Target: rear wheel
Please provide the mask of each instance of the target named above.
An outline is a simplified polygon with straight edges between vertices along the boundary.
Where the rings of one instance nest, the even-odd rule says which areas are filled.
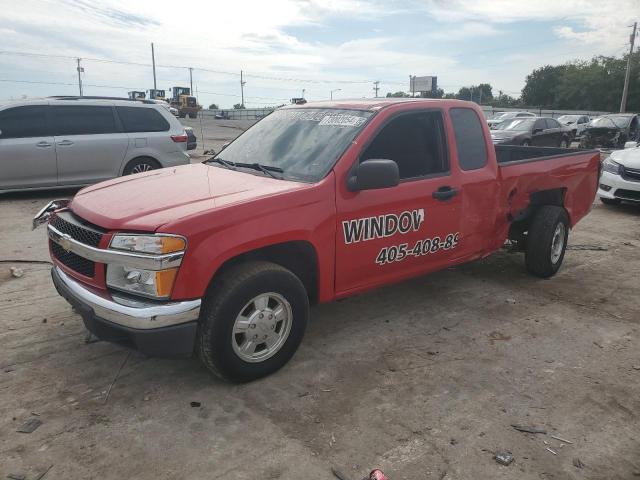
[[[528,140],[524,140],[521,145],[524,146],[530,146],[531,144],[532,143]]]
[[[125,167],[122,175],[127,175],[146,172],[160,168],[160,164],[155,160],[151,158],[147,157],[142,157],[131,160]]]
[[[197,118],[197,113],[190,113],[189,116],[189,118],[193,119]]]
[[[622,204],[620,199],[612,199],[600,197],[601,202],[606,205],[611,205],[613,206]]]
[[[526,240],[525,259],[527,270],[534,275],[544,278],[548,278],[554,275],[559,270],[565,254],[569,229],[569,220],[565,209],[557,206],[546,205],[540,207],[535,213],[529,228]]]
[[[239,265],[230,269],[217,279],[204,300],[196,346],[199,356],[207,368],[217,375],[233,382],[247,382],[273,373],[286,364],[294,354],[302,340],[309,316],[309,303],[307,293],[300,279],[290,271],[276,264],[262,261],[257,261]]]

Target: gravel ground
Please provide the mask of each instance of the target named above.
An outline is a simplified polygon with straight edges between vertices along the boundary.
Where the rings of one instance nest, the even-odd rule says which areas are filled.
[[[81,319],[53,289],[47,264],[17,264],[6,260],[48,260],[45,230],[30,231],[30,218],[47,200],[72,195],[73,191],[0,195],[2,262],[0,266],[0,479],[13,472],[32,479],[52,466],[44,479],[172,479],[179,478],[270,479],[332,479],[331,467],[341,469],[347,479],[359,480],[373,467],[379,467],[393,479],[630,479],[640,474],[638,419],[640,412],[640,317],[640,208],[625,206],[610,208],[598,204],[572,233],[563,269],[551,280],[540,280],[525,274],[521,255],[502,251],[486,259],[316,308],[300,350],[286,367],[270,377],[245,385],[228,385],[211,376],[195,359],[171,360],[147,358],[116,345],[101,342],[87,344]],[[534,426],[573,442],[564,444],[548,435],[517,432],[511,424]],[[509,449],[516,459],[509,467],[496,464],[492,452]],[[30,418],[43,423],[31,434],[15,431]],[[23,269],[22,277],[11,276],[10,267]]]

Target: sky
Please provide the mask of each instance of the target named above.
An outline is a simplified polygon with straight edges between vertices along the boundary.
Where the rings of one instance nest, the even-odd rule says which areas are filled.
[[[290,98],[304,95],[309,101],[336,98],[374,97],[373,82],[379,81],[379,95],[409,89],[409,75],[434,75],[445,92],[456,92],[460,87],[484,83],[515,97],[519,96],[527,75],[536,67],[600,55],[620,56],[628,51],[632,23],[640,16],[640,3],[636,0],[323,0],[194,0],[189,2],[100,0],[0,0],[0,99],[78,94],[76,58],[82,58],[84,95],[126,96],[127,91],[152,89],[151,42],[155,43],[157,87],[189,86],[189,66],[201,105],[215,103],[225,109],[241,101],[240,73],[242,69],[246,108],[287,103]]]

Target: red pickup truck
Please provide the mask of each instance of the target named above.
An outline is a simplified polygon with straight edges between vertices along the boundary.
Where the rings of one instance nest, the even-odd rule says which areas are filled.
[[[451,100],[378,99],[326,102],[281,108],[254,125],[214,157],[202,163],[151,171],[105,182],[81,190],[71,201],[56,201],[44,208],[33,223],[47,222],[55,288],[80,312],[87,328],[101,339],[127,343],[149,355],[176,356],[197,353],[210,370],[231,381],[248,381],[274,372],[290,359],[301,342],[309,316],[310,306],[484,257],[501,248],[507,240],[524,252],[526,268],[535,276],[554,276],[562,263],[569,231],[591,208],[599,176],[599,153],[594,151],[494,145],[480,109],[473,103]]]

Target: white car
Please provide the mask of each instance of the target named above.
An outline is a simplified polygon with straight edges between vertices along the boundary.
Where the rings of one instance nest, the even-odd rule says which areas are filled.
[[[0,105],[0,192],[33,189],[44,189],[81,186],[124,175],[191,163],[186,151],[188,138],[183,126],[167,109],[155,104],[133,100],[111,99],[103,97],[52,97],[43,99],[19,101]]]
[[[495,129],[502,122],[516,118],[533,118],[537,116],[532,113],[524,111],[511,111],[509,112],[497,112],[489,119],[487,121],[490,129]]]
[[[589,116],[586,115],[572,114],[560,116],[557,120],[562,124],[567,126],[571,128],[573,133],[573,138],[580,138],[590,120]]]
[[[175,118],[179,117],[179,110],[174,107],[170,106],[168,102],[161,100],[156,99],[151,101],[153,102],[160,105],[164,108],[166,108]]]
[[[602,173],[599,182],[598,194],[602,202],[608,205],[616,205],[624,201],[640,203],[640,147],[614,151],[603,163]]]

